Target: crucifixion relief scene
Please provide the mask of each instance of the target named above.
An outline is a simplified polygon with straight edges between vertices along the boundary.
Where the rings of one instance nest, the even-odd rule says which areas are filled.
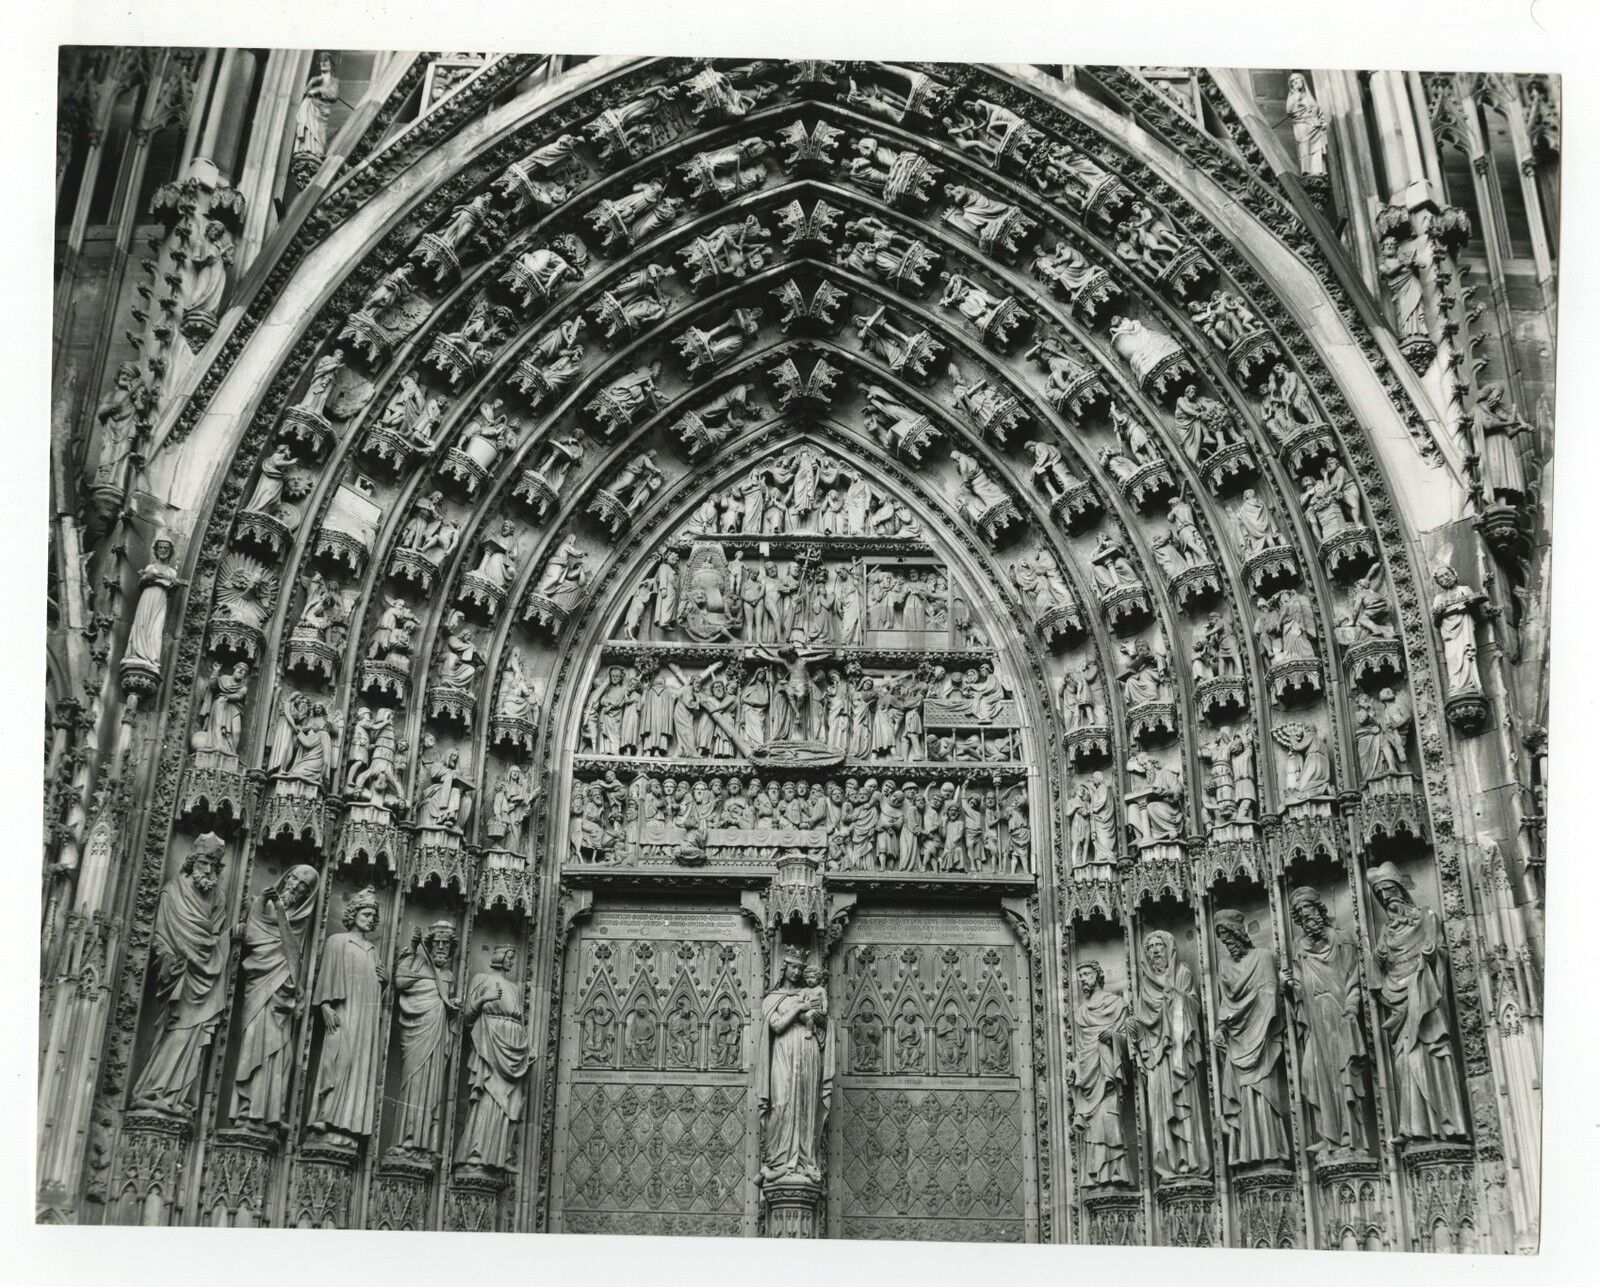
[[[1539,1247],[1550,558],[1561,81],[1534,74],[69,45],[60,50],[36,1220],[51,1223],[1522,1253]]]

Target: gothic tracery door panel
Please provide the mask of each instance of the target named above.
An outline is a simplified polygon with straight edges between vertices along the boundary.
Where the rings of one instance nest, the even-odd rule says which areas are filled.
[[[757,954],[749,926],[736,911],[666,909],[634,904],[602,906],[576,932],[567,955],[552,1167],[552,1231],[572,1232],[750,1236],[756,1225],[755,1165],[757,1130],[748,1083]]]
[[[1017,943],[997,912],[895,910],[860,913],[834,957],[831,995],[837,998],[834,1102],[830,1112],[828,1228],[830,1237],[962,1241],[1025,1241],[1037,1236],[1037,1210],[1027,975]]]

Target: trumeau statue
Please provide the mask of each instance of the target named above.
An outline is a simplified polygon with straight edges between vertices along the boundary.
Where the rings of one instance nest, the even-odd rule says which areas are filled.
[[[1189,966],[1177,959],[1174,936],[1163,930],[1152,930],[1144,936],[1135,1006],[1126,1026],[1143,1086],[1149,1124],[1152,1164],[1161,1179],[1210,1175],[1211,1160],[1205,1112],[1202,1073],[1205,1059],[1198,998]]]
[[[467,1067],[468,1096],[465,1121],[456,1150],[457,1162],[504,1169],[515,1167],[517,1132],[524,1119],[526,1096],[524,1078],[531,1064],[531,1048],[525,1020],[521,986],[512,975],[518,958],[513,948],[502,946],[492,950],[489,970],[475,973],[469,982],[462,1010],[463,1020],[470,1028]]]
[[[225,969],[228,953],[227,915],[216,896],[224,842],[213,833],[199,836],[179,870],[164,886],[157,909],[152,940],[152,971],[158,1008],[154,1039],[132,1093],[132,1106],[177,1115],[189,1113],[205,1054],[221,1020],[225,999]]]
[[[379,1034],[383,1016],[383,992],[389,983],[372,936],[378,924],[378,896],[370,886],[349,899],[343,913],[343,931],[331,934],[324,944],[313,1000],[323,1019],[323,1041],[308,1118],[309,1129],[334,1137],[364,1137],[371,1134],[375,1114],[376,1078],[380,1060]]]
[[[233,1123],[257,1122],[275,1126],[286,1123],[288,1086],[294,1065],[293,1041],[296,1012],[309,987],[308,938],[320,883],[316,869],[302,864],[290,868],[279,880],[252,897],[241,931],[243,990],[240,1031],[230,1113]]]
[[[1219,997],[1215,1041],[1221,1051],[1221,1113],[1230,1164],[1239,1166],[1289,1159],[1287,1094],[1283,1079],[1285,1023],[1281,1007],[1278,958],[1272,950],[1252,944],[1242,912],[1224,908],[1215,914],[1213,928],[1224,951],[1218,955],[1217,976]]]
[[[1300,885],[1289,894],[1289,915],[1300,932],[1293,951],[1294,971],[1284,973],[1283,984],[1292,1002],[1299,1035],[1299,1091],[1307,1107],[1311,1149],[1316,1152],[1365,1151],[1370,1147],[1365,1108],[1369,1096],[1366,1043],[1360,1022],[1361,966],[1358,946],[1335,928],[1330,912],[1316,890]]]
[[[1420,907],[1410,898],[1405,879],[1392,863],[1384,863],[1368,871],[1366,880],[1386,919],[1375,941],[1373,956],[1380,977],[1375,989],[1390,1057],[1393,1135],[1397,1141],[1465,1138],[1469,1127],[1462,1098],[1449,1001],[1448,946],[1440,919],[1433,910]]]
[[[822,1182],[821,1144],[833,1083],[833,1042],[828,1029],[826,997],[821,987],[805,985],[804,957],[792,947],[783,954],[779,982],[763,997],[756,1053],[757,1096],[762,1116],[761,1175],[764,1185],[779,1181]]]
[[[1079,1159],[1080,1182],[1089,1187],[1134,1183],[1134,1177],[1124,1138],[1122,1107],[1127,1084],[1129,1008],[1125,997],[1106,988],[1103,969],[1095,962],[1089,961],[1078,964],[1075,974],[1082,1000],[1073,1010],[1073,1052],[1067,1075],[1072,1097],[1072,1130]]]
[[[394,1091],[394,1117],[393,1142],[400,1147],[441,1152],[446,1083],[454,1034],[453,1016],[461,1007],[451,970],[457,943],[456,931],[449,921],[436,921],[424,932],[419,928],[414,931],[410,950],[401,956],[394,975],[400,1050],[400,1071]]]

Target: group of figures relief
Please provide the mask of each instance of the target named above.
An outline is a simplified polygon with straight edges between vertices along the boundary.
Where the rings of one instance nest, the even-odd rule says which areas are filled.
[[[1214,1048],[1218,1134],[1230,1169],[1288,1166],[1297,1132],[1310,1152],[1321,1160],[1373,1156],[1374,1039],[1382,1041],[1390,1101],[1383,1111],[1396,1145],[1464,1139],[1468,1133],[1446,976],[1448,952],[1438,914],[1414,902],[1405,876],[1386,862],[1365,876],[1382,921],[1373,944],[1369,978],[1354,938],[1337,926],[1324,896],[1311,886],[1294,887],[1287,902],[1296,934],[1289,963],[1280,962],[1268,929],[1253,935],[1244,912],[1224,907],[1213,914],[1215,999],[1210,1041]],[[1160,1181],[1209,1176],[1213,1170],[1206,1025],[1194,967],[1181,958],[1174,934],[1153,928],[1142,939],[1131,998],[1109,988],[1102,964],[1086,959],[1075,967],[1079,996],[1072,1013],[1073,1057],[1069,1074],[1081,1180],[1092,1187],[1136,1184],[1125,1121],[1136,1085],[1154,1171]],[[1290,1075],[1306,1114],[1298,1130],[1291,1120]],[[1378,1029],[1369,1039],[1369,1015]]]
[[[770,866],[788,852],[803,852],[826,870],[857,872],[920,872],[1027,876],[1034,870],[1026,784],[1003,785],[992,779],[920,783],[873,777],[826,780],[656,776],[642,773],[625,784],[610,770],[602,779],[573,782],[569,851],[574,864],[725,863]]]
[[[387,1031],[398,1061],[398,1078],[385,1093],[394,1105],[386,1133],[392,1146],[442,1156],[449,1075],[464,1028],[468,1095],[452,1157],[459,1163],[501,1169],[514,1167],[531,1049],[515,949],[500,947],[459,993],[456,962],[458,931],[449,919],[418,927],[390,968],[378,947],[379,897],[370,886],[346,898],[339,914],[342,928],[329,933],[317,955],[308,949],[323,879],[312,865],[294,864],[249,898],[243,920],[231,928],[218,889],[226,845],[210,834],[202,836],[160,895],[153,948],[156,997],[162,1016],[132,1092],[132,1107],[184,1118],[193,1111],[206,1054],[219,1033],[229,998],[224,966],[234,945],[240,954],[232,1084],[226,1098],[226,1118],[233,1126],[276,1134],[287,1129],[297,1071],[296,1032],[310,1015],[320,1022],[321,1046],[305,1100],[304,1127],[321,1138],[351,1143],[372,1137],[378,1122],[378,1083]]]

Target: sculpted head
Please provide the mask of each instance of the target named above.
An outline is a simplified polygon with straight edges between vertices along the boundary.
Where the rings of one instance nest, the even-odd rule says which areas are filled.
[[[1144,941],[1144,957],[1149,966],[1156,974],[1165,974],[1171,963],[1171,937],[1163,931],[1154,931],[1147,935]]]
[[[439,920],[430,925],[423,939],[423,945],[430,961],[437,968],[445,967],[450,963],[455,951],[457,936],[454,926],[449,921]]]
[[[1457,583],[1458,579],[1453,569],[1447,566],[1441,566],[1435,569],[1433,576],[1434,582],[1443,589],[1453,588]]]
[[[276,887],[277,896],[282,906],[289,909],[297,909],[308,900],[317,888],[318,878],[316,870],[308,865],[298,864],[289,869],[280,879]]]
[[[1298,886],[1291,892],[1289,900],[1290,916],[1297,927],[1305,934],[1311,937],[1320,937],[1331,923],[1330,913],[1316,890],[1308,886]]]
[[[803,983],[805,962],[803,955],[798,949],[790,947],[785,952],[782,959],[781,972],[781,983],[790,986],[799,986]]]
[[[1251,942],[1242,913],[1231,909],[1225,909],[1216,913],[1214,928],[1216,936],[1234,960],[1241,959],[1251,946]]]
[[[377,927],[378,917],[378,900],[375,888],[368,886],[351,898],[345,908],[342,919],[345,930],[355,930],[364,935],[370,934]]]
[[[501,946],[494,949],[490,957],[491,968],[502,973],[509,974],[514,971],[517,961],[516,949],[509,946]]]
[[[1097,962],[1085,961],[1077,966],[1075,974],[1082,996],[1087,1000],[1104,985],[1104,973],[1102,968]]]
[[[216,887],[222,861],[224,843],[220,837],[209,832],[197,838],[191,851],[184,861],[182,871],[189,876],[195,889],[203,896],[209,896]]]

